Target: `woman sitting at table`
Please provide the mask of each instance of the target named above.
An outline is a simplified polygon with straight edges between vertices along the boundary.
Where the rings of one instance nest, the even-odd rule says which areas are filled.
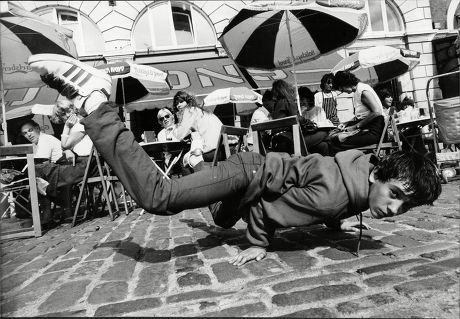
[[[335,154],[338,152],[378,143],[385,125],[384,120],[382,103],[374,89],[367,84],[363,83],[352,73],[348,71],[338,71],[333,78],[333,86],[335,90],[348,93],[353,95],[354,119],[346,123],[339,125],[340,132],[335,132],[330,138],[329,150],[331,155]]]
[[[203,109],[197,102],[195,96],[185,91],[178,91],[175,95],[173,101],[173,107],[178,117],[179,121],[172,133],[178,140],[182,140],[186,137],[191,134],[192,138],[191,150],[184,158],[184,164],[188,164],[195,171],[202,169],[203,162],[212,162],[213,160],[222,125],[223,125],[219,118],[213,113]],[[223,150],[218,153],[218,160],[225,160],[225,154]]]
[[[177,142],[179,141],[172,132],[176,127],[176,118],[172,111],[169,108],[165,107],[158,111],[157,116],[158,122],[163,128],[158,134],[158,142]],[[174,165],[171,169],[169,174],[175,174],[184,176],[189,174],[192,172],[185,167],[181,167],[181,163],[184,156],[183,154],[178,161]],[[163,159],[164,165],[163,169],[166,171],[174,159],[173,155],[169,152],[163,152]],[[176,156],[179,154],[175,154]]]

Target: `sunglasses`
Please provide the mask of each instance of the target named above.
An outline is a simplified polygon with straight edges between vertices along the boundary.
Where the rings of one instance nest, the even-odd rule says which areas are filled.
[[[158,121],[161,122],[165,119],[170,119],[171,115],[167,114],[165,116],[161,117],[158,118]]]

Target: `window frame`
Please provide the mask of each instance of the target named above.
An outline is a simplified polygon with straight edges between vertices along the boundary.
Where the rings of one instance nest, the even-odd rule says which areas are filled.
[[[383,31],[378,31],[368,30],[364,32],[361,38],[369,38],[382,37],[391,36],[389,37],[397,36],[401,36],[405,34],[405,24],[402,15],[395,4],[391,1],[387,0],[382,0],[384,1],[379,1],[382,17],[383,27]],[[387,12],[387,6],[394,12],[396,16],[401,27],[401,30],[397,31],[390,31],[389,28]],[[376,1],[374,0],[366,0],[364,9],[367,15],[368,19],[368,28],[372,28],[371,22],[371,18],[369,6],[369,1]]]
[[[208,47],[217,47],[217,35],[213,24],[207,16],[208,15],[203,14],[201,10],[193,4],[185,1],[161,1],[152,3],[141,12],[136,19],[133,25],[131,36],[131,41],[136,53],[138,54],[154,52],[160,52],[177,49],[203,48]],[[172,44],[158,46],[156,43],[155,33],[153,19],[153,10],[157,7],[163,5],[168,5],[168,22],[172,29],[169,30]],[[172,9],[174,6],[179,7],[185,7],[190,13],[188,16],[190,20],[191,34],[194,42],[190,44],[177,44],[176,30],[174,26],[173,13]],[[146,13],[149,24],[151,44],[151,49],[146,48],[144,49],[138,49],[135,40],[135,30],[138,22]],[[213,44],[200,45],[197,41],[197,37],[195,33],[196,28],[196,18],[193,18],[198,14],[203,16],[203,18],[207,21],[209,26],[213,32],[214,38]]]
[[[46,12],[51,9],[52,13],[52,22],[53,22],[65,28],[68,23],[62,23],[60,11],[64,11],[77,16],[77,21],[74,23],[78,24],[78,30],[82,39],[78,43],[77,50],[80,57],[84,56],[103,55],[105,49],[103,44],[100,51],[88,52],[86,44],[83,35],[83,31],[82,16],[95,26],[103,40],[103,35],[96,23],[93,22],[89,17],[82,15],[80,11],[76,9],[70,7],[56,6],[47,6],[45,7],[40,7],[33,11],[38,14]],[[79,45],[81,49],[81,53],[78,49]]]

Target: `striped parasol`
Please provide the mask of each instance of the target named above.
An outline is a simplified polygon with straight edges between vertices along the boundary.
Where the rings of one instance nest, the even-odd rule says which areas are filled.
[[[405,49],[401,49],[388,46],[375,46],[375,47],[364,49],[340,61],[332,70],[334,74],[339,71],[349,71],[353,73],[363,82],[373,85],[391,80],[413,69],[419,62],[420,52]]]
[[[357,3],[364,3],[358,0],[333,0],[329,1],[317,1],[312,3],[279,1],[253,3],[243,8],[229,23],[224,29],[219,39],[223,47],[229,55],[240,67],[269,70],[292,67],[294,69],[296,64],[300,64],[348,45],[359,37],[364,31],[367,24],[367,16],[363,11],[354,9]],[[329,3],[337,3],[341,6],[330,6]],[[295,85],[297,88],[297,80],[294,76]]]
[[[43,19],[39,16],[21,8],[21,7],[8,1],[2,1],[0,4],[0,36],[1,40],[0,53],[2,68],[1,79],[0,84],[1,88],[3,128],[5,136],[5,141],[8,142],[6,122],[6,109],[4,101],[4,90],[7,89],[41,87],[43,83],[38,73],[34,72],[27,64],[28,58],[30,55],[42,53],[51,53],[70,56],[77,59],[77,53],[75,44],[72,39],[72,31]]]

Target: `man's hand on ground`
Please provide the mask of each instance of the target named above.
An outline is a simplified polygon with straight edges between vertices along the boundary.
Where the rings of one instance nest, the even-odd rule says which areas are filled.
[[[260,261],[261,260],[266,257],[266,249],[262,247],[252,246],[251,247],[241,252],[237,255],[233,257],[228,262],[236,266],[240,266],[252,260]]]
[[[360,227],[360,225],[359,221],[352,221],[342,220],[341,223],[340,228],[342,231],[351,232],[358,232]],[[371,228],[371,227],[365,223],[362,223],[362,228],[366,230],[372,229]]]

